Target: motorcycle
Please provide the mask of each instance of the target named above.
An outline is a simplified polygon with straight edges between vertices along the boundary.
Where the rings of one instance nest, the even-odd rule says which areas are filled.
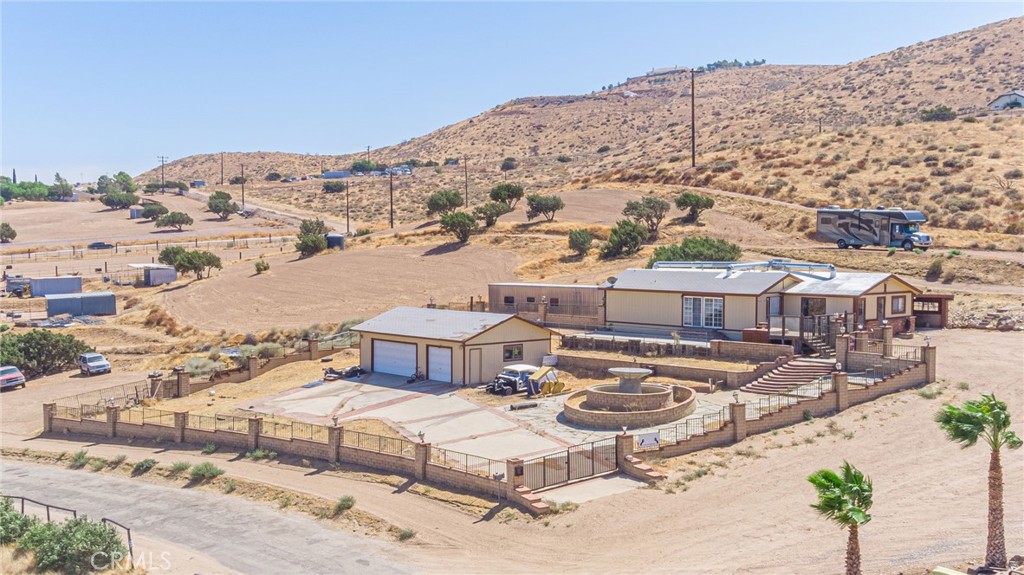
[[[351,366],[340,370],[329,367],[324,370],[324,381],[330,381],[340,379],[348,379],[361,376],[367,373],[366,371],[359,366]]]

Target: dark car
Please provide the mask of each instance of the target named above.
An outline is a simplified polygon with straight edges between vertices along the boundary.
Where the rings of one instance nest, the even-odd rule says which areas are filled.
[[[92,242],[86,248],[95,250],[104,249],[114,249],[115,246],[113,244],[106,242]]]

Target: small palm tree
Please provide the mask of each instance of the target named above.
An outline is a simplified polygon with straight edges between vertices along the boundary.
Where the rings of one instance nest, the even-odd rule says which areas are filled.
[[[860,526],[870,521],[871,517],[868,511],[872,505],[872,482],[848,462],[844,462],[839,474],[827,469],[820,470],[808,477],[808,481],[816,488],[819,500],[817,504],[811,506],[824,516],[849,531],[845,566],[847,575],[861,575],[860,551],[858,531]]]
[[[993,394],[983,393],[980,400],[967,401],[962,407],[946,404],[934,417],[949,440],[960,444],[962,448],[970,447],[981,441],[987,444],[991,449],[988,479],[988,533],[986,551],[986,565],[990,567],[1005,567],[1007,562],[1005,544],[1003,502],[1003,485],[1000,452],[1003,446],[1013,449],[1020,448],[1024,441],[1010,429],[1011,419],[1007,411],[1005,402],[998,401]]]

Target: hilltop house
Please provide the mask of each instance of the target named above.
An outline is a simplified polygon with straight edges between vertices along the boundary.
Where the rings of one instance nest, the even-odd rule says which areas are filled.
[[[1024,107],[1024,93],[1020,90],[1013,90],[999,96],[989,103],[989,107],[993,110],[1000,110],[1012,108],[1019,108]]]

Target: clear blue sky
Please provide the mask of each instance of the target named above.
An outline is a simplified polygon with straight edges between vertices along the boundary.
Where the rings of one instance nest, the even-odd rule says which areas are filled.
[[[693,3],[298,3],[182,2],[48,3],[2,2],[2,174],[50,181],[57,170],[72,182],[124,170],[134,175],[155,165],[159,154],[174,159],[193,154],[226,151],[281,151],[303,153],[346,153],[396,143],[479,113],[517,96],[587,93],[658,66],[697,65],[720,59],[764,59],[776,64],[839,64],[1021,14],[1021,3]]]

